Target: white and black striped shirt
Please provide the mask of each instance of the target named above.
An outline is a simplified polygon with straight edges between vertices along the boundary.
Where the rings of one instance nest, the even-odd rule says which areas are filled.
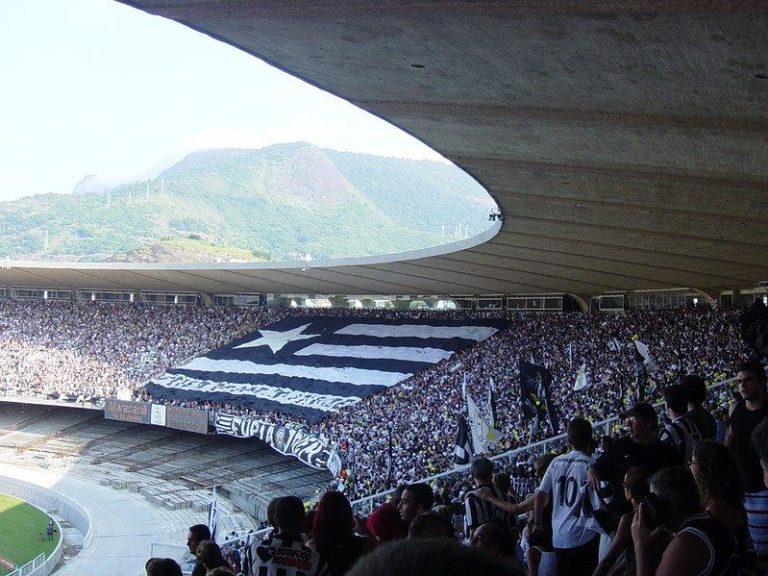
[[[306,546],[302,540],[286,538],[278,535],[272,534],[262,541],[253,543],[248,552],[248,562],[250,566],[249,576],[327,576],[328,572],[327,565],[321,557],[319,553]]]
[[[665,427],[660,436],[660,441],[674,447],[678,455],[680,465],[690,466],[691,461],[694,448],[701,440],[701,435],[696,425],[688,415],[683,415],[678,417]]]

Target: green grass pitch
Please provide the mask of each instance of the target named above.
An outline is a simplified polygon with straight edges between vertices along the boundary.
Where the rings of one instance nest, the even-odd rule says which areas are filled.
[[[56,531],[53,541],[47,541],[46,530],[48,523],[48,516],[36,508],[6,494],[0,493],[0,555],[20,566],[34,558],[41,553],[45,553],[47,557],[55,548],[61,535]],[[0,565],[0,576],[4,576],[10,572]],[[43,542],[40,536],[42,532]]]

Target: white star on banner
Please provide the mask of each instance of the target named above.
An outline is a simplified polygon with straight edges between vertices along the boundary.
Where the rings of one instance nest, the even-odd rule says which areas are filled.
[[[235,347],[236,349],[264,346],[269,346],[274,354],[283,348],[289,342],[311,338],[318,336],[317,334],[300,334],[311,324],[306,324],[284,332],[265,330],[258,330],[261,336],[258,338]]]

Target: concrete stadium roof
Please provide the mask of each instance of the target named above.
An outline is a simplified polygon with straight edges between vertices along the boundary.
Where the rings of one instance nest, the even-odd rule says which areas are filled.
[[[174,20],[237,47],[341,97],[415,135],[474,176],[496,199],[505,217],[497,235],[480,244],[462,246],[454,253],[404,255],[402,261],[320,263],[244,267],[51,266],[15,264],[0,270],[0,284],[15,285],[185,290],[213,293],[245,291],[268,292],[419,294],[469,294],[563,292],[584,295],[613,291],[692,287],[713,294],[725,289],[750,287],[768,278],[768,5],[764,1],[600,0],[566,3],[556,0],[501,1],[325,0],[125,0],[126,4]]]

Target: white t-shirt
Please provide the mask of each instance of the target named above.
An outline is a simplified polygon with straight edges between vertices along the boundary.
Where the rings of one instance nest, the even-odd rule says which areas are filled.
[[[574,548],[585,544],[597,536],[597,532],[584,527],[583,508],[583,501],[587,485],[588,469],[592,461],[590,457],[581,451],[572,451],[554,459],[547,470],[538,490],[549,494],[552,501],[552,542],[554,548]]]

